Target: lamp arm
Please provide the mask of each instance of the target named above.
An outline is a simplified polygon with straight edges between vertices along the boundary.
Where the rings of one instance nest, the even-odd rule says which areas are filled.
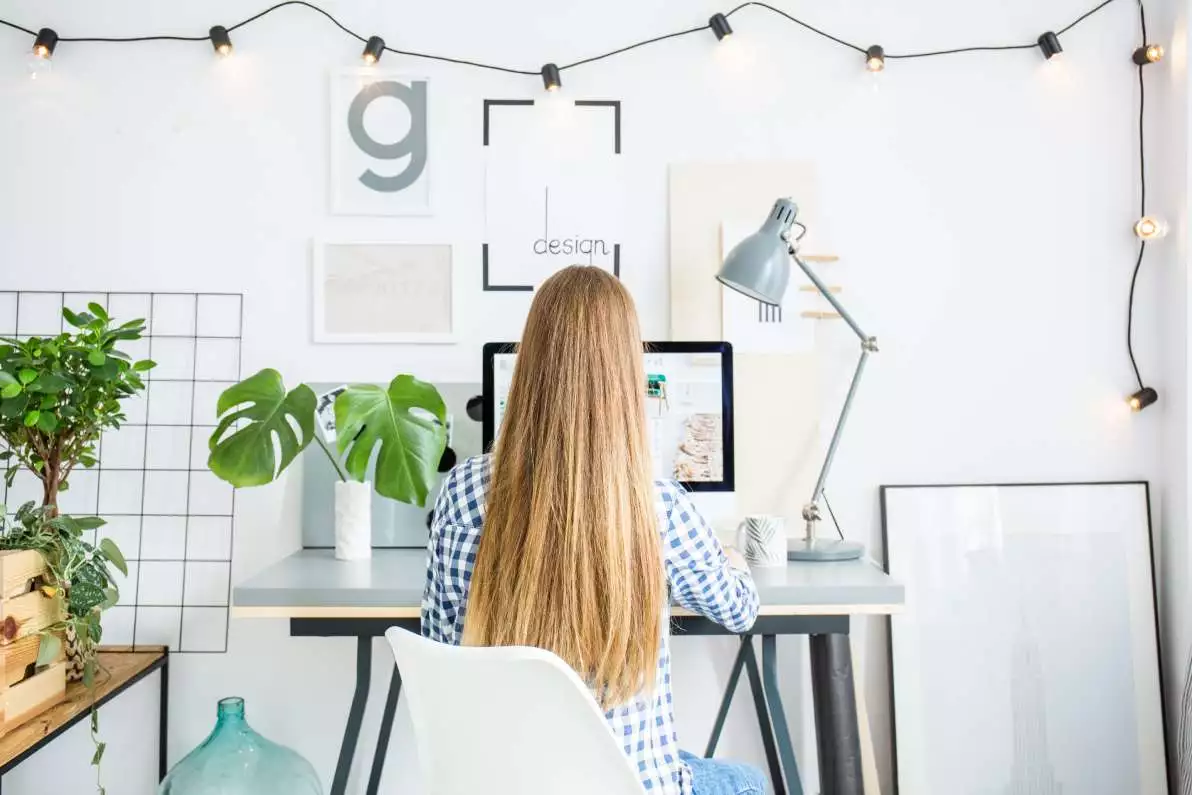
[[[795,247],[790,245],[788,253],[821,294],[844,320],[861,341],[861,354],[852,378],[848,392],[832,436],[826,456],[821,468],[811,500],[803,509],[803,517],[807,524],[807,538],[812,541],[815,536],[815,524],[820,518],[818,503],[822,497],[828,476],[864,370],[870,354],[878,350],[875,338],[868,336],[815,273],[798,255]]]
[[[842,434],[863,372],[871,352],[868,348],[863,348],[844,403],[833,433],[825,459],[822,465],[812,497],[808,507],[816,514],[814,519],[818,519],[818,504],[823,494],[830,469],[833,463]],[[808,511],[805,507],[804,516],[809,522],[814,520],[806,515]]]
[[[789,252],[792,258],[817,289],[820,294],[827,300],[846,322],[857,336],[861,339],[862,343],[873,342],[873,338],[866,335],[857,323],[810,267],[799,257],[795,248],[791,245]]]

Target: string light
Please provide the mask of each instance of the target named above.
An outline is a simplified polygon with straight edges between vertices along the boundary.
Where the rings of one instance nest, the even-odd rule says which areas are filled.
[[[365,64],[371,66],[376,64],[383,55],[385,48],[384,40],[378,36],[371,36],[367,41],[364,49],[362,55]]]
[[[721,13],[716,13],[710,18],[708,27],[712,30],[718,41],[722,41],[727,37],[731,36],[733,31],[725,15]]]
[[[877,73],[883,71],[885,67],[885,55],[883,47],[879,45],[872,45],[866,51],[866,68],[871,72]]]
[[[1161,45],[1155,44],[1148,44],[1138,48],[1134,51],[1132,60],[1136,65],[1143,66],[1153,63],[1159,62],[1165,56],[1165,50]]]
[[[1144,387],[1131,395],[1127,401],[1132,411],[1139,412],[1157,402],[1159,397],[1157,391],[1150,387]]]
[[[213,47],[217,54],[222,57],[226,57],[232,53],[233,48],[228,30],[223,26],[217,25],[210,28],[209,37]]]
[[[782,17],[805,30],[844,48],[866,55],[866,68],[875,73],[884,70],[886,59],[918,59],[978,52],[1032,50],[1038,48],[1049,61],[1063,52],[1057,32],[1046,31],[1033,43],[971,46],[887,55],[879,44],[866,48],[836,36],[765,2],[746,0],[727,12],[714,14],[706,24],[657,36],[560,66],[550,62],[537,71],[446,56],[387,48],[379,37],[365,38],[344,25],[329,12],[307,0],[281,0],[273,5],[229,27],[213,26],[207,36],[160,34],[117,37],[60,37],[52,29],[44,28],[37,32],[1,18],[0,25],[37,38],[29,60],[35,78],[39,69],[49,69],[55,47],[60,42],[112,42],[123,43],[156,41],[189,42],[209,41],[217,53],[224,56],[232,53],[230,33],[289,6],[303,7],[322,16],[341,31],[366,44],[363,56],[366,63],[376,63],[386,50],[405,56],[523,76],[540,75],[547,91],[558,91],[562,86],[561,72],[671,39],[699,34],[710,28],[720,42],[733,33],[729,20],[733,15],[746,9],[759,9]],[[1133,288],[1144,257],[1147,242],[1163,236],[1167,231],[1164,223],[1146,214],[1145,165],[1142,130],[1145,104],[1142,67],[1161,60],[1165,55],[1162,45],[1146,43],[1133,52],[1132,60],[1139,66],[1139,175],[1142,186],[1142,217],[1134,226],[1140,241],[1131,287],[1127,325],[1128,354],[1138,380],[1139,390],[1128,399],[1136,412],[1158,401],[1157,391],[1145,386],[1139,374],[1132,347]],[[1101,1],[1058,31],[1065,34],[1112,4],[1115,0]],[[1137,0],[1143,43],[1148,40],[1143,0]],[[373,50],[374,40],[381,45]]]
[[[53,29],[47,28],[43,28],[37,33],[33,49],[33,54],[37,57],[47,61],[51,59],[55,49],[59,40],[59,36]]]
[[[553,63],[546,63],[541,70],[541,74],[544,86],[547,91],[553,92],[558,90],[562,84],[559,67]]]
[[[1062,53],[1063,49],[1056,33],[1049,31],[1039,36],[1037,43],[1045,58],[1049,61]]]
[[[1135,234],[1140,240],[1147,241],[1152,241],[1157,240],[1165,236],[1167,231],[1167,225],[1161,220],[1152,216],[1144,216],[1137,221],[1133,228]]]
[[[52,55],[59,39],[56,32],[48,28],[42,28],[36,36],[34,46],[26,58],[26,65],[30,79],[35,80],[44,74],[51,72],[53,66]]]

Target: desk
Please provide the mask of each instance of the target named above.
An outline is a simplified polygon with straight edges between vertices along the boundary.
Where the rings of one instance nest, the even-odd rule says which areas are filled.
[[[791,563],[783,567],[754,569],[761,602],[760,616],[752,629],[743,635],[706,753],[714,751],[740,675],[745,672],[749,680],[776,795],[803,795],[778,685],[776,635],[803,634],[810,635],[811,664],[822,795],[863,795],[859,738],[848,633],[851,615],[889,614],[902,608],[904,588],[869,562],[860,560],[831,563]],[[292,636],[357,638],[356,685],[330,795],[344,795],[369,694],[372,640],[394,625],[417,631],[426,570],[423,550],[377,550],[369,561],[336,561],[331,550],[304,550],[286,558],[234,589],[233,616],[244,618],[287,618]],[[377,793],[402,680],[394,668],[367,790],[370,795]],[[707,619],[677,607],[672,610],[672,635],[731,634]],[[763,641],[760,672],[752,640],[756,635]]]

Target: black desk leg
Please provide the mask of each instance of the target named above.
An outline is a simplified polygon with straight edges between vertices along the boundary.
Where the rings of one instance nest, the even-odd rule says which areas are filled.
[[[811,672],[821,785],[821,795],[864,795],[857,713],[849,636],[844,634],[821,634],[810,637]]]
[[[331,795],[344,795],[347,785],[369,694],[372,658],[371,653],[371,637],[361,635],[357,640],[357,665],[355,690],[331,787]]]
[[[780,696],[777,667],[776,636],[765,634],[762,638],[763,672],[765,695],[784,772],[786,785],[792,795],[802,795],[803,790],[786,717]]]
[[[389,744],[391,732],[402,684],[399,670],[395,664],[393,670],[381,721],[377,745],[366,793],[370,795],[377,795]]]
[[[164,662],[160,670],[159,738],[159,783],[164,780],[167,774],[168,756],[169,688],[169,653],[167,649]]]
[[[787,795],[779,759],[776,747],[774,734],[762,682],[753,648],[751,636],[744,636],[742,650],[744,654],[746,670],[750,685],[770,775],[771,783],[776,795]]]
[[[704,754],[705,758],[713,758],[719,740],[745,662],[746,652],[746,647],[751,642],[749,636],[742,636],[740,643],[740,647],[732,668],[711,734]]]

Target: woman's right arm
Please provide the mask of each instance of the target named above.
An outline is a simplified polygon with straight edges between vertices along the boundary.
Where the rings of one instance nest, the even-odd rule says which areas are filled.
[[[759,611],[759,599],[755,584],[749,572],[732,567],[715,533],[693,504],[685,491],[676,484],[668,484],[663,494],[668,508],[663,554],[666,571],[673,598],[682,606],[716,622],[733,632],[744,632],[753,625]]]

